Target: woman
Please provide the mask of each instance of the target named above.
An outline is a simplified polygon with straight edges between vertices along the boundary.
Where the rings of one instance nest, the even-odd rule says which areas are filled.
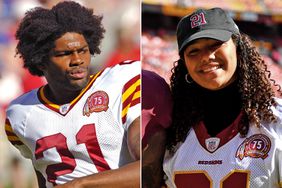
[[[278,87],[275,81],[269,81],[270,73],[267,69],[266,65],[248,37],[240,32],[233,20],[220,7],[208,10],[199,10],[181,19],[177,28],[177,36],[180,59],[176,62],[171,79],[172,96],[174,103],[172,126],[168,132],[168,140],[167,147],[169,151],[165,158],[163,167],[167,177],[166,183],[168,187],[203,188],[216,187],[231,188],[265,188],[282,187],[282,100],[275,98],[271,83]]]

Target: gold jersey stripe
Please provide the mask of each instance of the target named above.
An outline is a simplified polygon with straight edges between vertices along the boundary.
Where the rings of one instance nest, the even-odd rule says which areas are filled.
[[[9,141],[11,142],[16,141],[22,141],[16,136],[7,136]]]
[[[5,130],[7,137],[10,142],[14,142],[16,141],[21,142],[17,135],[14,133],[12,128],[10,124],[9,123],[5,123]]]
[[[40,90],[40,95],[44,102],[45,102],[49,105],[54,108],[59,109],[59,105],[54,104],[46,98],[43,91],[44,91],[44,87],[43,86]]]
[[[135,93],[135,91],[138,85],[139,86],[141,82],[141,80],[139,79],[129,87],[122,95],[122,102],[124,102],[134,91]]]
[[[10,124],[6,123],[5,125],[5,129],[6,131],[13,132],[13,131]]]
[[[141,91],[140,90],[136,92],[135,93],[132,100],[134,100],[141,97]]]
[[[131,102],[129,103],[128,104],[128,105],[123,108],[122,113],[122,117],[126,116],[126,115],[128,111],[128,110],[132,104]],[[142,92],[138,91],[135,93],[134,94],[134,95],[131,101],[133,101],[139,98],[140,98],[140,93]]]

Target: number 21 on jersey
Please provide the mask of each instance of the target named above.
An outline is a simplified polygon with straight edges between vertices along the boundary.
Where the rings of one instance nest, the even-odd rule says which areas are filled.
[[[46,170],[47,176],[48,181],[56,185],[55,182],[58,176],[67,174],[73,172],[77,164],[73,155],[70,151],[67,145],[67,138],[63,134],[60,133],[48,136],[47,136],[37,140],[36,145],[35,156],[37,160],[44,157],[43,152],[53,147],[55,147],[57,151],[61,158],[61,163],[54,164],[48,165]],[[93,163],[96,167],[99,172],[105,170],[109,170],[110,168],[108,164],[105,160],[102,153],[97,139],[96,132],[94,124],[87,124],[82,127],[77,134],[76,137],[77,144],[85,144],[88,153]]]

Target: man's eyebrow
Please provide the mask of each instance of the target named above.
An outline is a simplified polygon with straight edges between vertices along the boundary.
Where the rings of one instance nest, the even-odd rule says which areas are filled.
[[[83,49],[87,47],[88,47],[87,43],[86,45],[82,47],[75,50],[53,50],[53,53],[67,53],[65,52],[70,53],[76,51],[82,50]]]

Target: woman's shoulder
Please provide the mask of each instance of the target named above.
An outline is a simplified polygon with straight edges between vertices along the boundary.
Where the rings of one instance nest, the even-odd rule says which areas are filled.
[[[282,119],[282,98],[275,98],[276,104],[276,106],[273,106],[272,110],[274,114],[278,119]]]
[[[276,118],[276,120],[271,122],[264,122],[262,123],[263,127],[265,127],[272,135],[276,137],[276,136],[280,138],[278,139],[282,139],[282,99],[280,98],[275,98],[276,104],[276,105],[271,107],[271,109],[273,113]]]

